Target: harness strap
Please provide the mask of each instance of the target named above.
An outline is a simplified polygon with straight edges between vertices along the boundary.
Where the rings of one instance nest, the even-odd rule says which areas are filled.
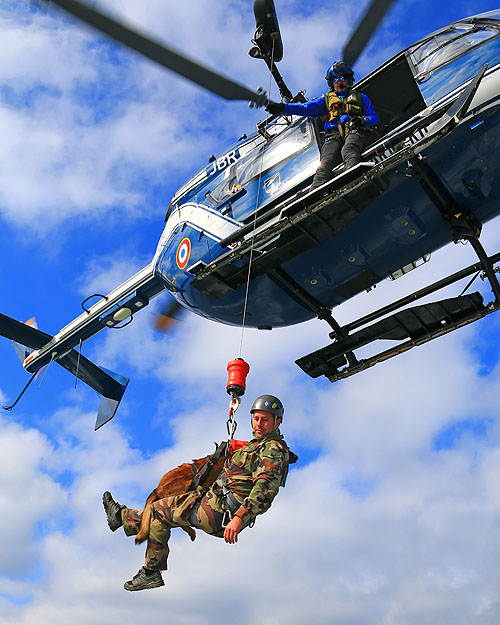
[[[325,105],[328,112],[328,121],[337,123],[337,127],[341,138],[344,140],[350,129],[341,127],[339,119],[342,115],[347,114],[353,117],[362,115],[363,111],[362,94],[355,90],[351,90],[348,96],[340,98],[333,90],[324,95]]]
[[[227,441],[224,441],[218,445],[216,443],[216,451],[212,455],[208,456],[207,460],[201,468],[198,471],[193,463],[194,472],[194,477],[188,490],[195,490],[203,481],[212,468],[219,460],[223,453],[226,451]]]
[[[193,507],[190,513],[189,519],[189,523],[191,527],[199,528],[197,520],[197,512],[200,506],[201,501],[198,501]]]
[[[231,491],[220,479],[216,480],[216,484],[221,488],[224,499],[230,513],[231,517],[235,514],[235,512],[239,509],[241,505]]]

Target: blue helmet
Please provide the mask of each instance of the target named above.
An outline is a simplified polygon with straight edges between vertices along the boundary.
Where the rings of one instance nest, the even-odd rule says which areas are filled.
[[[341,77],[345,77],[350,84],[352,84],[354,79],[354,73],[351,67],[343,61],[336,61],[331,65],[327,71],[325,78],[332,89],[333,89],[333,81],[334,77],[340,78]]]

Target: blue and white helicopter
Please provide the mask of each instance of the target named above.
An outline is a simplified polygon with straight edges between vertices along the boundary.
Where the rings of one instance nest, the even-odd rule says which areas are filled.
[[[175,193],[167,212],[165,226],[152,262],[107,295],[102,295],[78,317],[54,336],[0,314],[0,333],[13,341],[25,368],[33,376],[54,360],[96,390],[102,399],[95,429],[113,418],[129,380],[99,367],[81,355],[81,343],[107,327],[123,327],[158,294],[168,290],[176,308],[180,306],[219,323],[266,329],[296,324],[317,317],[330,327],[331,344],[295,361],[311,377],[323,375],[335,382],[500,309],[500,284],[496,276],[500,253],[489,257],[479,240],[483,224],[500,213],[500,28],[500,9],[455,22],[406,48],[355,85],[370,97],[382,121],[370,138],[361,163],[351,170],[334,169],[331,180],[313,191],[307,191],[319,161],[322,131],[316,120],[271,115],[258,124],[256,133],[244,137],[215,157]],[[428,260],[431,253],[451,242],[469,241],[479,262],[342,327],[331,314],[335,307],[386,278],[397,279]],[[265,92],[255,92],[181,56],[76,0],[51,0],[55,4],[139,52],[225,98],[249,100],[259,107],[266,103]],[[254,0],[257,31],[250,55],[265,60],[285,100],[301,101],[303,94],[291,95],[275,65],[284,54],[273,0]],[[407,305],[463,278],[479,273],[489,280],[493,299],[486,303],[478,292],[416,306]],[[343,52],[344,61],[353,64],[392,1],[374,0]],[[391,347],[366,358],[357,358],[356,349],[379,340],[391,340]]]

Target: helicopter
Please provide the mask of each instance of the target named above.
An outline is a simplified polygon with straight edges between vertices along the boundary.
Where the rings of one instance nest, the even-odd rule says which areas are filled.
[[[406,48],[357,83],[356,88],[369,96],[381,118],[380,127],[371,136],[359,166],[344,172],[340,166],[327,183],[311,192],[308,188],[319,161],[322,129],[313,119],[267,115],[251,136],[245,136],[216,156],[174,194],[167,211],[164,229],[151,264],[90,306],[84,299],[84,312],[54,336],[0,314],[0,333],[13,341],[25,369],[34,376],[54,360],[97,391],[101,399],[95,430],[114,416],[129,380],[97,366],[80,354],[82,343],[103,329],[124,327],[155,297],[167,290],[177,305],[220,323],[267,329],[297,324],[316,317],[327,322],[332,343],[295,361],[309,376],[339,380],[494,312],[500,305],[500,289],[495,270],[500,254],[489,257],[479,241],[482,225],[498,214],[496,192],[499,173],[492,145],[498,142],[498,66],[500,59],[500,10],[454,22]],[[468,241],[478,256],[478,263],[342,327],[331,314],[335,307],[386,278],[398,279],[428,260],[430,253],[451,242]],[[57,5],[128,46],[227,99],[245,99],[261,107],[268,99],[263,91],[253,91],[188,60],[77,0],[52,0]],[[284,52],[273,0],[254,0],[256,27],[251,56],[265,61],[285,101],[302,101],[301,91],[293,97],[276,67]],[[410,308],[408,304],[479,271],[489,280],[495,300],[485,305],[479,292]],[[352,65],[391,2],[373,2],[343,52],[344,61]],[[354,350],[382,339],[399,343],[369,358],[359,359]],[[396,94],[388,87],[395,83],[401,86]]]

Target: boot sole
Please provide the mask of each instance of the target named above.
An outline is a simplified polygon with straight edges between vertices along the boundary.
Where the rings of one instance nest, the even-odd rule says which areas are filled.
[[[110,493],[106,491],[103,495],[102,500],[103,506],[106,514],[108,527],[113,532],[123,525],[122,521],[112,518],[112,514],[108,508],[108,507],[111,502],[107,500],[112,497]],[[121,516],[121,507],[120,509],[120,518]],[[105,496],[109,494],[109,498]]]
[[[138,591],[146,589],[150,589],[164,586],[165,584],[163,580],[158,580],[153,582],[147,583],[141,583],[140,585],[134,586],[133,582],[125,582],[124,589],[128,591]]]

